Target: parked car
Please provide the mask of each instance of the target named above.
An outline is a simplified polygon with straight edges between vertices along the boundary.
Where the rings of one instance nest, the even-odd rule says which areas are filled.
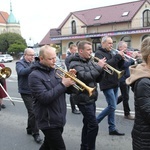
[[[0,62],[4,63],[5,62],[12,62],[14,60],[12,56],[8,54],[3,54],[1,55],[0,56]]]

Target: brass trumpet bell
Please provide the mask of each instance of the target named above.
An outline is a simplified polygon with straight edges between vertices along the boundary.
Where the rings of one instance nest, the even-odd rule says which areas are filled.
[[[95,87],[93,88],[88,86],[80,80],[78,79],[73,75],[68,72],[67,72],[63,69],[57,66],[56,67],[55,69],[60,71],[62,74],[57,73],[57,75],[61,78],[63,78],[63,76],[67,78],[67,77],[72,79],[72,80],[76,82],[77,83],[73,85],[75,89],[76,88],[78,90],[82,91],[87,90],[89,94],[89,96],[92,96],[94,89],[95,91]]]
[[[115,71],[117,73],[118,77],[119,80],[123,75],[125,71],[124,70],[120,71],[116,69],[108,64],[106,64],[106,67],[108,67],[103,70],[105,71],[111,75],[113,75]],[[96,63],[100,60],[98,59],[100,58],[96,57],[91,56],[92,60]]]
[[[106,73],[107,71],[108,73],[113,75],[113,74],[115,71],[118,77],[119,80],[122,76],[123,76],[125,71],[124,70],[120,71],[116,69],[108,64],[106,64],[106,67],[109,69],[105,69]]]
[[[10,77],[11,73],[11,69],[9,67],[5,67],[5,68],[0,69],[0,79],[3,78],[5,79]]]

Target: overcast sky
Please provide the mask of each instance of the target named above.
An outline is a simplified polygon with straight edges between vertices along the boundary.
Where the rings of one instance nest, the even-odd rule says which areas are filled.
[[[72,12],[82,10],[99,7],[106,6],[123,3],[128,2],[135,1],[137,0],[87,0],[89,1],[83,0],[51,0],[53,1],[47,0],[11,0],[13,13],[16,18],[20,23],[21,27],[21,33],[24,38],[28,41],[29,38],[31,38],[34,44],[39,43],[51,28],[56,28],[60,25],[70,12]],[[0,11],[5,11],[9,13],[10,13],[10,0],[0,0]]]

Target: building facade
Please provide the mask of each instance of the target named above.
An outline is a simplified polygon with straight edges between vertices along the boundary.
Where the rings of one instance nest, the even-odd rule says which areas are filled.
[[[76,44],[80,41],[83,40],[87,40],[93,43],[93,50],[95,51],[101,44],[101,38],[106,35],[112,37],[113,41],[113,47],[117,49],[117,43],[122,40],[126,41],[128,43],[128,47],[136,49],[140,49],[140,46],[142,41],[145,37],[150,36],[150,0],[139,0],[137,1],[120,4],[109,6],[96,8],[85,10],[73,12],[68,15],[63,21],[59,28],[55,29],[58,33],[56,35],[49,32],[49,36],[51,41],[53,42],[60,41],[60,43],[62,50],[62,58],[65,58],[66,52],[70,44]]]
[[[8,12],[0,11],[0,34],[5,33],[10,33],[8,32],[16,33],[21,35],[20,24],[16,19],[14,15],[13,14],[12,10],[12,6],[10,2],[10,14],[6,13]]]

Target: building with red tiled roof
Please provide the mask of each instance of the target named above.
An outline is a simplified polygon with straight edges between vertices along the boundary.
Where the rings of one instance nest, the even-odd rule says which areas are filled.
[[[21,34],[20,25],[20,24],[16,19],[12,12],[12,7],[10,2],[10,14],[6,13],[8,12],[0,11],[0,34],[10,32]]]
[[[50,39],[49,42],[60,41],[62,50],[62,54],[65,58],[66,50],[68,49],[69,45],[73,43],[76,44],[80,41],[83,40],[87,40],[92,42],[93,44],[93,50],[95,51],[100,44],[101,42],[101,38],[106,35],[111,36],[113,40],[113,47],[116,48],[119,41],[123,40],[127,42],[129,47],[136,48],[134,49],[139,49],[140,47],[141,42],[145,37],[150,36],[150,0],[140,0],[132,2],[131,2],[114,5],[83,10],[72,12],[65,18],[57,29],[57,33],[60,33],[55,35],[53,34],[49,34]],[[46,37],[45,39],[42,40],[46,40]]]
[[[58,45],[62,42],[58,40],[56,41],[51,41],[51,38],[49,37],[59,35],[58,31],[56,30],[58,29],[50,29],[43,39],[41,41],[39,44],[39,46],[42,46],[46,44],[58,44]]]

